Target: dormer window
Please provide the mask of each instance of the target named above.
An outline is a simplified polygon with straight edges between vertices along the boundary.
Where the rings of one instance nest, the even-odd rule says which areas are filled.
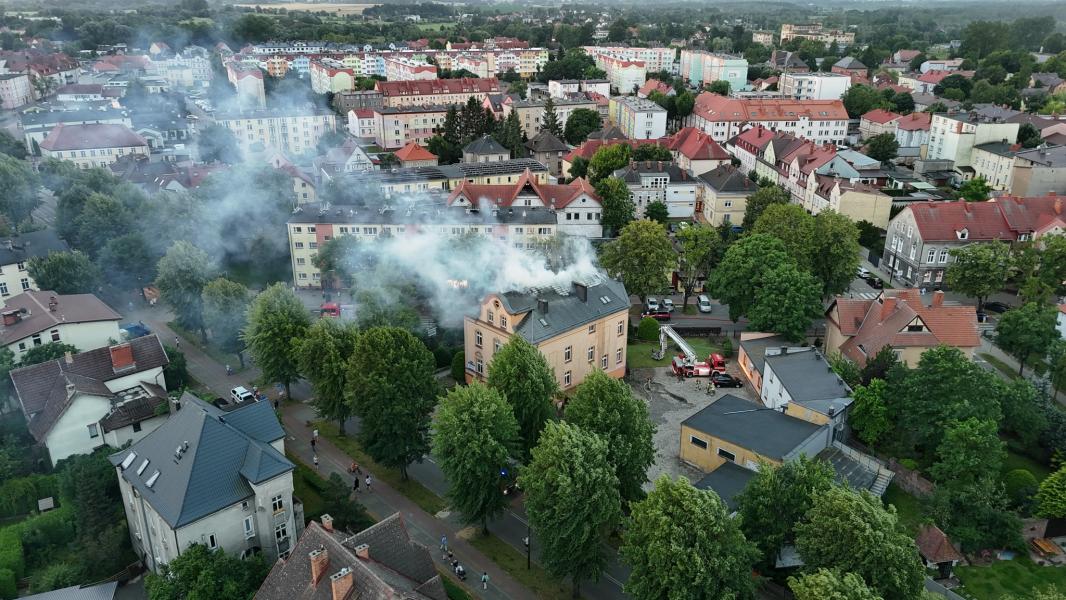
[[[965,228],[956,232],[957,234],[958,239],[963,240],[964,240],[968,239],[968,229]]]

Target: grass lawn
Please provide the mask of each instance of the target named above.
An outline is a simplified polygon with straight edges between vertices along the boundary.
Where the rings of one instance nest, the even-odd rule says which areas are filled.
[[[565,600],[571,598],[571,589],[569,585],[562,584],[534,563],[530,569],[526,570],[526,555],[509,545],[490,533],[489,535],[477,535],[471,539],[470,543],[526,587],[534,592],[535,596],[542,599],[550,599]]]
[[[1019,377],[1017,371],[998,358],[987,353],[978,353],[978,356],[990,364],[1010,379],[1016,379]]]
[[[175,321],[171,321],[166,324],[170,328],[181,338],[183,343],[194,346],[208,355],[214,360],[222,365],[229,364],[233,369],[235,373],[240,373],[246,369],[240,366],[240,362],[238,358],[235,354],[229,354],[222,351],[210,344],[203,344],[198,332],[188,331]],[[165,344],[174,340],[163,340]]]
[[[627,365],[631,368],[665,367],[670,365],[672,358],[677,352],[677,348],[671,345],[668,349],[666,356],[661,360],[657,361],[652,358],[652,352],[659,348],[658,342],[638,342],[627,345]],[[700,359],[704,359],[712,352],[721,353],[721,346],[710,342],[708,338],[686,338]]]
[[[1053,585],[1060,590],[1066,590],[1066,569],[1059,567],[1040,567],[1026,557],[1020,557],[1010,561],[998,561],[989,566],[956,567],[955,573],[963,584],[963,588],[955,590],[965,596],[979,600],[992,600],[1002,598],[1010,593],[1020,598],[1030,598],[1033,591]]]
[[[1038,483],[1042,481],[1052,473],[1050,467],[1027,456],[1014,451],[1008,448],[1006,454],[1002,467],[1002,471],[1004,474],[1012,470],[1019,469],[1023,469],[1027,470],[1034,475]]]
[[[321,434],[350,456],[355,459],[364,470],[369,470],[373,477],[387,484],[417,504],[429,514],[434,515],[447,507],[445,501],[427,488],[412,479],[403,480],[399,470],[385,468],[373,461],[353,436],[339,436],[337,423],[318,420],[315,424]]]
[[[922,522],[922,512],[920,502],[918,498],[904,491],[897,485],[893,483],[888,488],[883,497],[883,501],[894,506],[899,517],[899,521],[906,531],[912,535],[916,534]]]
[[[449,600],[472,600],[473,596],[469,593],[458,583],[454,581],[447,575],[442,572],[440,573],[442,582]]]
[[[321,481],[321,477],[316,474],[293,454],[286,452],[287,458],[296,465],[293,476],[294,494],[303,504],[306,521],[317,520],[325,511],[325,502],[311,482],[316,478]]]

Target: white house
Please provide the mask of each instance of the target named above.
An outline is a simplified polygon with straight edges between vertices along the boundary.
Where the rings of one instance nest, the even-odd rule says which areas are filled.
[[[293,496],[293,464],[284,455],[284,432],[269,402],[252,402],[228,413],[187,393],[181,397],[179,409],[163,425],[133,445],[110,456],[116,470],[134,551],[154,573],[195,543],[242,557],[262,553],[268,565],[287,557],[303,527],[302,507]]]
[[[645,161],[633,163],[614,172],[614,176],[623,180],[631,192],[637,216],[642,217],[648,205],[657,201],[667,204],[669,218],[681,218],[692,219],[695,214],[698,180],[673,162]]]
[[[838,422],[843,419],[846,408],[851,404],[850,389],[842,379],[833,372],[824,356],[816,349],[808,347],[793,348],[785,347],[767,347],[765,353],[760,398],[766,407],[780,410],[785,414],[820,425],[830,422]]]
[[[128,442],[139,440],[164,422],[169,410],[163,369],[170,362],[158,338],[153,334],[124,343],[67,356],[63,358],[13,370],[10,375],[19,404],[26,419],[29,431],[36,441],[47,447],[53,465],[62,459],[75,454],[86,454],[103,445],[121,446]]]
[[[0,298],[6,298],[24,291],[39,289],[27,270],[27,263],[31,258],[46,256],[50,252],[62,252],[70,250],[66,243],[60,239],[52,229],[45,229],[0,239]]]
[[[93,294],[58,295],[53,291],[38,291],[30,290],[4,299],[0,312],[0,345],[9,348],[17,358],[33,347],[53,342],[69,344],[80,350],[89,350],[109,345],[112,341],[121,339],[119,324],[122,317]]]

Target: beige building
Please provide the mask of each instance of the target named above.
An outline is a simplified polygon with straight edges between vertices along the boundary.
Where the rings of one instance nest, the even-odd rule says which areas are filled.
[[[892,198],[883,192],[875,185],[851,181],[837,177],[815,174],[813,184],[809,182],[803,206],[813,215],[825,210],[833,210],[846,216],[854,222],[866,221],[882,229],[886,229],[889,223],[892,203]]]
[[[758,185],[732,164],[725,164],[698,176],[697,200],[698,212],[706,223],[716,227],[725,223],[740,225],[743,221],[748,197],[758,191]]]
[[[532,139],[540,132],[543,126],[543,118],[546,102],[542,100],[518,100],[503,103],[503,119],[508,118],[511,112],[516,112],[524,132],[528,138]],[[553,100],[555,110],[560,126],[564,127],[571,114],[576,110],[583,109],[598,111],[596,102],[589,100]]]
[[[228,81],[233,85],[237,95],[238,102],[242,107],[253,108],[264,108],[266,100],[263,71],[257,66],[232,61],[226,64]]]
[[[379,81],[375,89],[381,93],[384,107],[408,107],[428,105],[438,105],[465,104],[471,96],[482,102],[490,94],[500,94],[499,81],[495,78],[460,78],[458,79],[441,79],[406,81]]]
[[[826,29],[820,24],[815,23],[811,24],[781,24],[780,41],[782,45],[793,39],[810,40],[822,42],[828,47],[834,42],[841,47],[846,47],[855,43],[855,33],[836,29]]]
[[[149,155],[149,142],[124,125],[112,124],[91,124],[69,125],[61,123],[55,126],[48,135],[39,145],[43,157],[72,162],[80,168],[107,167],[124,155]]]
[[[307,108],[288,111],[272,110],[245,111],[214,114],[215,123],[229,129],[234,135],[243,151],[249,152],[253,145],[259,144],[266,148],[272,148],[290,155],[296,155],[315,148],[323,135],[336,130],[336,114],[332,111]]]
[[[974,146],[972,154],[972,165],[974,177],[982,177],[993,191],[1012,191],[1013,175],[1015,163],[1015,157],[1021,146],[1009,141],[990,142]]]
[[[373,109],[374,125],[368,129],[374,136],[375,144],[384,149],[398,149],[413,143],[425,146],[444,124],[448,109],[446,105],[426,105],[420,106],[385,107]]]
[[[11,110],[20,107],[33,101],[33,88],[28,74],[24,73],[9,73],[5,74],[0,74],[0,108],[7,110]]]
[[[464,332],[467,382],[486,379],[492,358],[515,335],[520,335],[537,348],[551,366],[561,391],[565,393],[582,383],[587,375],[596,370],[601,370],[613,377],[620,378],[625,374],[627,340],[630,302],[626,291],[620,282],[597,276],[590,280],[520,292],[490,294],[482,301],[478,314],[464,318]]]

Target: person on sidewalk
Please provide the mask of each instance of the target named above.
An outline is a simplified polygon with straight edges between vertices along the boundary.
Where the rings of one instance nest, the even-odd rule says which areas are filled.
[[[310,441],[311,448],[313,452],[314,454],[316,450],[316,439],[314,438],[313,437]]]
[[[353,481],[353,494],[355,494],[359,493],[360,480],[359,477],[355,477]]]
[[[483,572],[481,579],[481,581],[484,590],[487,590],[487,586],[489,581],[489,576],[487,572]]]
[[[448,549],[447,536],[442,534],[440,542],[440,548],[442,552],[442,557],[447,558]]]
[[[180,349],[180,340],[178,336],[175,336],[174,340],[175,346],[176,349]]]
[[[371,477],[368,473],[365,479],[365,485],[368,492],[371,492],[371,484],[372,482]]]
[[[231,376],[233,375],[233,371],[232,367],[228,364],[225,365],[226,374],[227,376]]]
[[[319,459],[316,453],[313,456],[313,461],[315,469],[318,470],[319,468]]]

